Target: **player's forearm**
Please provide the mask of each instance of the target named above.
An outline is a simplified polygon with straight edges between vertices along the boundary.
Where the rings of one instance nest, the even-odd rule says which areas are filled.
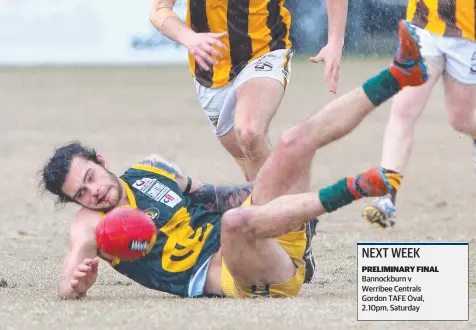
[[[154,1],[154,3],[150,15],[150,19],[155,28],[166,37],[180,44],[185,45],[190,38],[196,33],[191,29],[178,18],[173,11],[173,5],[175,1]]]
[[[348,7],[348,0],[327,0],[328,24],[328,43],[334,44],[343,47],[344,43],[345,32],[347,19]]]

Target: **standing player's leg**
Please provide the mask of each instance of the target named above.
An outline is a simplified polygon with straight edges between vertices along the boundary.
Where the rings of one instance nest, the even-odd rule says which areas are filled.
[[[268,132],[270,123],[280,105],[290,78],[292,52],[287,49],[280,49],[266,54],[252,61],[244,67],[235,79],[227,85],[216,88],[207,88],[195,81],[195,86],[202,107],[209,120],[211,128],[224,147],[231,155],[240,167],[247,181],[253,182],[260,168],[271,152],[271,148],[268,138]]]
[[[215,88],[209,88],[202,85],[195,79],[195,88],[202,108],[209,122],[210,128],[223,146],[239,166],[247,181],[251,181],[246,171],[244,154],[237,142],[237,138],[233,128],[234,124],[234,111],[236,104],[235,88],[233,82],[221,87]]]
[[[284,89],[282,83],[276,80],[268,78],[254,78],[243,83],[236,91],[235,95],[236,103],[231,106],[234,108],[234,119],[233,127],[225,134],[218,137],[221,143],[234,159],[239,166],[248,182],[253,182],[260,168],[271,152],[271,147],[268,137],[269,125],[277,110],[284,95]]]
[[[357,126],[374,107],[397,93],[403,85],[414,84],[422,84],[426,79],[423,63],[419,61],[418,45],[409,32],[409,27],[402,23],[399,28],[400,42],[399,60],[413,58],[413,62],[400,69],[392,67],[366,82],[363,87],[349,93],[332,102],[324,109],[303,123],[285,132],[278,146],[264,164],[257,177],[252,195],[252,206],[239,208],[228,212],[223,216],[221,244],[224,261],[224,274],[230,273],[232,278],[231,284],[228,276],[223,276],[223,288],[226,294],[238,296],[253,296],[253,287],[263,284],[269,293],[284,296],[297,294],[302,284],[303,267],[301,258],[304,251],[303,225],[311,218],[326,212],[331,212],[364,196],[380,196],[387,193],[390,186],[384,174],[377,169],[370,170],[360,175],[339,180],[336,184],[320,190],[318,195],[308,192],[311,163],[316,150],[346,132]],[[345,125],[325,126],[346,117]],[[315,132],[324,129],[324,138]],[[400,75],[402,69],[409,75]],[[281,235],[278,239],[272,239]]]
[[[386,129],[384,135],[381,164],[381,168],[389,173],[394,173],[395,187],[388,195],[375,199],[372,204],[364,207],[362,215],[365,219],[371,223],[375,223],[383,227],[394,226],[396,218],[396,198],[399,187],[399,183],[410,158],[413,145],[415,124],[420,117],[424,110],[433,88],[443,72],[444,62],[444,58],[440,56],[434,56],[430,58],[426,56],[425,60],[430,76],[427,82],[420,86],[406,88],[393,99],[391,111]]]
[[[242,70],[233,83],[235,98],[235,105],[233,111],[233,128],[236,144],[242,152],[243,156],[244,173],[248,181],[254,181],[259,170],[272,151],[268,136],[269,126],[279,107],[284,96],[286,87],[289,82],[291,71],[291,63],[292,51],[285,49],[280,49],[266,54],[252,61]]]
[[[445,73],[443,75],[443,80],[448,118],[450,125],[458,132],[471,136],[473,140],[473,169],[476,170],[476,116],[475,112],[476,100],[476,43],[462,38],[456,38],[440,37],[441,48],[444,48],[447,61]]]
[[[472,60],[476,51],[476,44],[460,38],[452,38],[436,35],[422,29],[418,28],[416,30],[420,38],[421,51],[431,75],[429,80],[425,85],[407,89],[398,95],[394,100],[391,114],[385,134],[381,166],[385,169],[396,172],[396,176],[401,176],[406,167],[410,157],[413,144],[414,126],[425,106],[436,81],[443,75],[443,80],[449,123],[458,131],[476,138],[476,118],[474,112],[475,96],[474,87],[476,83],[476,78],[471,72],[471,68],[476,65],[476,59]],[[395,224],[397,188],[388,195],[374,200],[373,204],[364,208],[363,215],[366,220],[379,224],[384,227]],[[476,167],[476,141],[474,143],[475,155],[474,163]]]
[[[276,113],[284,95],[284,88],[281,82],[270,78],[254,78],[243,83],[236,91],[236,104],[234,120],[234,130],[236,137],[237,144],[242,151],[244,158],[244,165],[247,177],[249,181],[254,181],[259,170],[271,152],[271,147],[268,137],[269,126],[272,119]]]
[[[471,76],[472,80],[465,83],[458,80],[447,71],[443,75],[443,79],[447,111],[448,115],[448,120],[450,124],[456,131],[472,137],[473,143],[473,168],[476,172],[476,115],[475,111],[476,101],[476,75]]]

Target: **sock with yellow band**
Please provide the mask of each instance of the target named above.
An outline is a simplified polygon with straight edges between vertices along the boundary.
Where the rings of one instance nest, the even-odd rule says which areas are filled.
[[[387,184],[390,188],[390,192],[392,201],[395,205],[396,202],[396,196],[397,192],[400,187],[402,178],[404,176],[396,171],[395,171],[383,168],[381,168],[382,173],[386,180]]]

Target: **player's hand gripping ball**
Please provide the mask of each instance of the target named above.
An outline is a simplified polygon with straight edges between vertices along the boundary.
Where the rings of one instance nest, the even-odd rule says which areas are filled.
[[[157,234],[157,229],[153,221],[141,210],[129,207],[117,207],[105,214],[96,226],[95,233],[97,245],[100,250],[113,258],[116,263],[121,260],[128,261],[134,261],[144,256],[149,253],[155,243]]]

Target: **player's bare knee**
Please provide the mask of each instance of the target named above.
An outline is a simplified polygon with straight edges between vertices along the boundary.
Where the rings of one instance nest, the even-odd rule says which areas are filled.
[[[311,147],[310,141],[307,136],[307,135],[302,132],[298,127],[294,127],[282,133],[280,139],[279,143],[278,148],[280,148],[280,152],[284,152],[288,154],[301,154],[306,149]]]
[[[258,206],[248,206],[246,207],[236,208],[228,211],[223,215],[222,220],[222,236],[227,237],[234,236],[238,236],[242,239],[250,241],[256,241],[257,233],[261,231],[256,221],[253,221],[253,217],[255,217]]]
[[[266,133],[251,122],[241,126],[243,127],[237,126],[235,128],[235,132],[237,139],[238,144],[244,153],[251,153],[257,150],[258,146],[265,141],[266,137]]]
[[[222,218],[222,232],[226,234],[246,231],[248,230],[250,214],[245,208],[235,208],[225,212]]]
[[[280,137],[279,145],[281,148],[285,148],[290,149],[298,145],[299,141],[299,135],[292,129],[291,129],[282,133]]]

